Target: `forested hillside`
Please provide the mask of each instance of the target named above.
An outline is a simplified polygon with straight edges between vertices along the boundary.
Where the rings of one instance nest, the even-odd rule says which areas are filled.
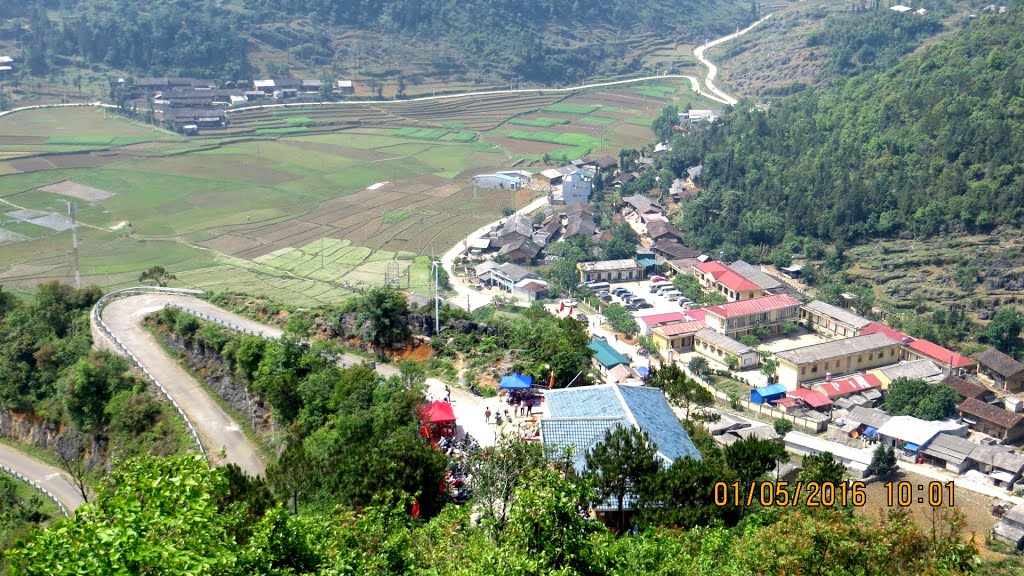
[[[254,0],[246,2],[183,0],[97,0],[74,2],[67,0],[30,0],[0,9],[8,20],[0,30],[0,40],[11,38],[22,46],[27,67],[36,76],[69,66],[102,64],[142,75],[201,75],[227,80],[247,77],[251,68],[263,70],[365,68],[408,74],[410,60],[445,73],[474,72],[476,77],[554,82],[578,81],[596,73],[634,71],[638,66],[635,43],[695,42],[733,29],[757,13],[756,2],[745,0],[657,0],[640,4],[617,0],[595,3],[566,0],[524,1],[387,0],[375,2],[360,0]],[[263,61],[272,53],[274,62]]]
[[[740,102],[734,113],[709,129],[694,131],[679,139],[670,159],[675,167],[703,163],[706,191],[687,204],[683,223],[694,243],[704,248],[779,244],[787,233],[833,241],[856,241],[876,237],[909,236],[925,237],[953,231],[989,231],[999,224],[1019,226],[1024,216],[1024,98],[1024,30],[1024,12],[1016,8],[1005,14],[981,17],[975,24],[883,73],[851,79],[831,90],[812,90],[777,101],[764,113],[748,102]]]

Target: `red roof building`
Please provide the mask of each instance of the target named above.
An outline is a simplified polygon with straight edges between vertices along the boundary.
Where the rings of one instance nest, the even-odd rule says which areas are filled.
[[[695,333],[708,327],[703,321],[695,320],[693,321],[675,322],[656,326],[652,331],[652,337],[661,349],[666,349],[680,350],[692,348],[694,344],[693,339]]]
[[[661,313],[644,315],[635,317],[641,332],[643,335],[650,335],[652,329],[660,325],[677,322],[684,322],[690,319],[682,312],[669,312],[667,313]]]
[[[745,300],[761,296],[766,293],[762,287],[719,262],[710,261],[694,266],[694,273],[701,282],[706,291],[718,292],[724,295],[731,301]]]
[[[711,329],[733,338],[748,334],[760,328],[767,328],[771,334],[778,334],[786,322],[796,322],[799,315],[800,302],[785,294],[781,294],[731,302],[724,304],[705,307],[705,321]]]
[[[977,371],[977,361],[959,354],[929,341],[925,340],[916,340],[907,344],[905,349],[909,359],[929,359],[962,374]]]
[[[881,333],[899,342],[913,342],[915,339],[899,331],[892,328],[876,322],[873,322],[865,328],[859,331],[859,335],[864,335],[877,333]]]
[[[812,408],[816,409],[830,406],[833,402],[828,396],[820,392],[805,388],[798,388],[786,394],[790,397],[797,398],[808,405]]]
[[[849,395],[872,389],[879,389],[883,386],[881,382],[875,375],[869,374],[852,376],[823,383],[813,386],[812,390],[820,393],[833,400]]]

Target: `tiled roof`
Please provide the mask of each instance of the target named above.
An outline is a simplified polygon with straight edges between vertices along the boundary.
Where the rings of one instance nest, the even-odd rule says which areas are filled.
[[[876,322],[873,322],[860,331],[860,335],[866,335],[870,334],[881,333],[886,335],[894,340],[901,342],[905,341],[911,342],[915,339],[901,332],[892,328]]]
[[[830,405],[832,402],[826,395],[816,391],[804,388],[797,388],[796,390],[790,391],[789,390],[788,395],[802,400],[813,408],[817,408]]]
[[[1024,371],[1024,364],[1005,354],[999,351],[994,348],[990,348],[977,356],[978,362],[993,371],[1006,378],[1011,377],[1023,371]]]
[[[898,342],[882,334],[871,334],[830,341],[776,353],[776,357],[795,365],[809,363],[846,355],[867,352],[896,345]]]
[[[658,331],[668,337],[676,336],[682,334],[688,334],[695,333],[700,330],[708,327],[703,321],[692,321],[690,322],[681,322],[665,324],[654,328]]]
[[[539,279],[539,277],[528,269],[518,265],[510,263],[503,263],[496,267],[497,270],[506,276],[517,282],[527,278]]]
[[[847,421],[876,428],[880,428],[893,417],[886,412],[876,409],[857,406],[849,410]]]
[[[688,321],[685,314],[681,312],[668,312],[666,313],[652,314],[639,316],[635,319],[639,322],[642,322],[650,327],[660,324]]]
[[[947,375],[940,383],[948,386],[953,389],[963,398],[973,398],[981,400],[991,392],[986,387],[963,379],[952,375]]]
[[[767,312],[785,308],[799,306],[800,302],[785,294],[779,294],[731,302],[724,304],[705,307],[708,312],[725,318],[729,318]]]
[[[1008,446],[988,445],[976,445],[970,454],[969,458],[974,461],[1012,472],[1016,474],[1024,470],[1024,457],[1014,452],[1012,448]]]
[[[743,291],[752,291],[761,290],[760,286],[724,265],[718,262],[705,262],[696,266],[696,269],[712,276],[715,280],[731,290],[738,292]]]
[[[926,449],[922,451],[923,454],[959,464],[966,460],[973,450],[978,445],[970,441],[947,433],[940,433],[931,441]]]
[[[913,379],[927,379],[942,374],[941,370],[933,361],[926,359],[900,363],[896,365],[878,369],[878,371],[891,381],[901,377]]]
[[[670,259],[675,259],[694,258],[700,254],[699,251],[679,243],[673,239],[666,238],[656,241],[651,247],[652,252],[659,253]]]
[[[916,340],[906,345],[910,348],[944,365],[952,364],[952,366],[957,368],[974,366],[978,363],[970,358],[966,357],[926,340]]]
[[[562,420],[573,419],[578,421],[601,419],[613,421],[607,427],[613,425],[632,425],[647,433],[662,459],[668,464],[676,459],[688,456],[700,460],[700,454],[665,399],[664,394],[660,389],[641,386],[611,384],[605,385],[562,389],[549,391],[545,398],[552,417],[541,421],[544,443],[552,443],[544,431],[545,422],[549,420]],[[588,435],[596,431],[597,426],[591,422],[589,430],[583,433]],[[597,441],[603,439],[603,433]]]
[[[583,472],[586,468],[585,456],[597,444],[603,440],[607,431],[619,426],[626,425],[626,421],[620,417],[566,417],[564,418],[545,418],[540,421],[542,441],[548,445],[556,446],[561,449],[572,448],[572,461],[575,469],[579,472]]]
[[[594,351],[594,358],[606,368],[609,368],[618,364],[628,364],[631,362],[625,356],[616,350],[605,340],[592,340],[588,345],[590,349]]]
[[[831,381],[815,385],[813,389],[831,398],[837,398],[871,389],[876,389],[881,387],[881,382],[877,377],[871,374],[857,375]]]
[[[1010,412],[1002,408],[995,406],[974,398],[967,398],[958,406],[958,410],[962,413],[996,424],[1008,430],[1013,428],[1020,424],[1024,419],[1024,414]]]
[[[771,290],[779,287],[781,283],[770,275],[761,270],[760,267],[752,265],[744,261],[740,260],[727,265],[729,268],[734,271],[757,284],[762,288],[767,290]]]
[[[649,238],[656,239],[667,236],[681,239],[683,237],[681,232],[673,225],[666,221],[656,220],[647,225],[647,234]]]
[[[872,322],[845,309],[818,300],[814,300],[803,305],[804,309],[829,317],[837,321],[852,327],[856,330],[865,328],[872,324]]]
[[[713,345],[720,349],[739,356],[753,351],[754,349],[736,340],[708,328],[704,328],[695,333],[694,337]]]

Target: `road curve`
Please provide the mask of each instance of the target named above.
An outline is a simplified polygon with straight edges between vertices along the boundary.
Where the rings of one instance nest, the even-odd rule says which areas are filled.
[[[45,489],[64,506],[69,514],[84,502],[81,495],[63,471],[33,458],[8,445],[0,444],[0,463],[3,467],[20,474],[41,488]]]
[[[281,331],[230,313],[197,298],[173,294],[140,294],[113,300],[102,309],[102,319],[109,329],[156,379],[185,413],[194,426],[211,461],[218,463],[220,449],[225,453],[224,461],[236,464],[249,475],[262,476],[265,471],[265,465],[256,446],[245,436],[236,422],[228,416],[205,388],[169,356],[141,324],[145,316],[170,304],[174,304],[224,319],[268,337],[280,337]]]
[[[770,14],[755,22],[749,26],[732,34],[727,35],[704,44],[694,49],[694,55],[696,59],[707,67],[708,72],[705,78],[705,82],[708,92],[716,96],[718,100],[730,105],[736,104],[737,99],[729,95],[717,88],[714,84],[714,80],[717,75],[717,67],[703,56],[707,48],[715,46],[733,39],[747,32],[770,18],[773,14]]]

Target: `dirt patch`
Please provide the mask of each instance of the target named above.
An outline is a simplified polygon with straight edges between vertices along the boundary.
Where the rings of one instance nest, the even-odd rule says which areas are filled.
[[[543,154],[562,147],[556,144],[526,140],[522,140],[498,136],[488,136],[486,141],[500,146],[512,154]]]
[[[13,160],[10,161],[10,165],[21,172],[27,172],[49,170],[56,168],[56,166],[45,158],[33,157],[34,158],[29,158]]]
[[[60,169],[69,168],[89,168],[103,166],[121,158],[117,153],[107,153],[102,155],[89,153],[83,153],[79,154],[69,154],[51,155],[46,158],[53,166]]]
[[[236,255],[241,252],[262,246],[257,240],[231,234],[226,234],[201,243],[200,241],[199,245],[230,255]]]
[[[77,198],[92,203],[96,203],[112,197],[116,195],[115,193],[100,189],[80,184],[67,180],[41,187],[39,190],[43,191]]]

